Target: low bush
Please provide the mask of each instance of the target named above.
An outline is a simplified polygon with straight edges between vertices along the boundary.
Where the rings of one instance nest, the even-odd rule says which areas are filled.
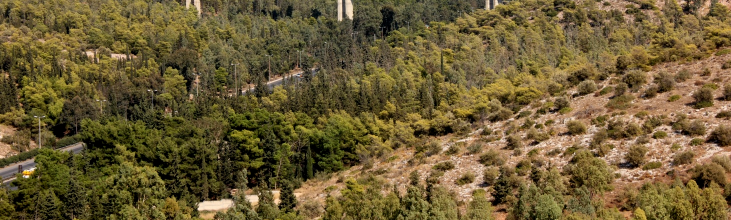
[[[595,133],[594,134],[590,143],[590,147],[593,148],[600,146],[607,138],[608,140],[608,135],[605,129],[602,129]]]
[[[695,153],[692,151],[684,151],[686,152],[677,153],[674,155],[672,163],[675,165],[689,164],[693,162],[693,158],[695,157]]]
[[[656,161],[652,161],[654,162],[649,162],[645,164],[642,168],[644,170],[650,170],[660,168],[662,166],[662,162]]]
[[[517,174],[520,176],[524,176],[528,174],[531,171],[532,165],[530,161],[525,159],[520,161],[516,164],[515,170],[516,174]]]
[[[489,167],[485,169],[483,173],[483,181],[486,185],[490,186],[494,185],[496,181],[500,174],[500,170],[498,168],[494,167]]]
[[[473,173],[469,172],[468,172],[464,174],[454,182],[460,186],[474,182],[475,178],[475,176]]]
[[[442,162],[435,164],[432,168],[432,169],[442,171],[446,171],[451,170],[455,168],[455,165],[450,161],[444,161],[446,162]]]
[[[522,140],[518,135],[511,135],[506,138],[507,146],[506,144],[506,149],[512,150],[521,148],[523,147]]]
[[[706,128],[704,122],[703,122],[699,120],[695,120],[683,128],[683,133],[687,134],[685,135],[696,136],[705,135],[706,133]]]
[[[717,164],[724,168],[725,171],[727,172],[731,172],[731,158],[728,157],[730,156],[724,156],[719,155],[712,157],[712,162]]]
[[[610,144],[603,144],[605,145],[601,145],[597,150],[597,155],[602,157],[607,155],[613,148],[614,150],[614,145]]]
[[[668,98],[668,102],[673,102],[678,100],[682,97],[679,95],[672,95]]]
[[[570,108],[570,103],[568,97],[562,96],[556,98],[554,103],[556,108],[558,110],[566,108]]]
[[[654,82],[657,86],[657,91],[658,93],[662,93],[670,91],[675,87],[675,81],[672,76],[664,72],[662,72],[655,76],[654,81]]]
[[[578,85],[578,86],[577,90],[580,95],[584,95],[592,93],[597,90],[597,87],[593,80],[587,80],[582,82]]]
[[[692,75],[689,70],[685,69],[682,69],[676,74],[674,78],[675,78],[676,82],[683,82],[691,78],[692,76]]]
[[[0,160],[0,167],[4,167],[11,164],[21,161],[24,161],[34,157],[39,153],[39,149],[35,147],[35,149],[30,150],[13,156],[1,159]]]
[[[640,87],[646,83],[647,83],[647,75],[645,72],[638,70],[632,70],[625,74],[623,78],[622,77],[622,82],[626,83],[629,88],[633,91],[638,91]]]
[[[632,166],[634,167],[638,167],[644,164],[645,162],[645,155],[648,151],[648,150],[645,146],[639,145],[635,145],[629,148],[629,150],[625,156],[625,160]]]
[[[507,108],[501,107],[501,108],[489,117],[491,121],[495,122],[500,121],[506,120],[512,118],[513,114],[513,111]]]
[[[618,97],[623,95],[627,92],[628,88],[628,85],[625,83],[619,83],[619,84],[615,86],[613,90],[614,90],[614,94],[613,95],[614,97]]]
[[[585,124],[583,122],[576,120],[572,120],[567,123],[568,133],[568,134],[573,135],[577,135],[586,133],[587,128]]]
[[[667,137],[667,133],[663,131],[658,131],[654,133],[653,134],[653,138],[656,139],[662,139]]]
[[[714,142],[716,143],[720,146],[731,146],[731,127],[729,127],[725,125],[719,125],[710,135],[708,139],[709,142]]]
[[[605,87],[601,89],[599,93],[600,97],[602,95],[604,95],[608,94],[614,90],[613,87]]]
[[[612,98],[607,104],[606,107],[612,109],[622,110],[627,109],[632,106],[631,102],[633,101],[635,97],[629,94],[625,94],[620,96]]]
[[[645,90],[643,98],[647,99],[655,98],[657,96],[659,89],[657,86],[651,86]]]
[[[471,154],[477,154],[481,152],[483,147],[483,144],[480,142],[474,142],[468,146],[467,149],[468,153]]]
[[[723,91],[722,96],[721,98],[726,101],[731,101],[731,84],[726,84],[724,87]]]
[[[717,118],[730,119],[731,117],[731,111],[722,111],[718,113],[715,117]]]
[[[690,143],[691,146],[697,146],[702,145],[705,141],[703,139],[699,138],[695,138],[691,140]]]
[[[671,146],[671,150],[674,151],[676,151],[680,149],[681,147],[681,145],[676,143],[673,143]]]
[[[479,162],[486,166],[501,166],[505,163],[505,159],[500,153],[493,149],[490,149],[489,151],[483,154],[479,157]]]
[[[712,95],[713,90],[710,88],[705,87],[695,91],[692,97],[693,97],[695,101],[694,103],[694,107],[699,109],[702,108],[713,106],[713,93]]]
[[[698,185],[702,187],[706,187],[710,186],[712,182],[714,182],[722,186],[726,184],[725,170],[720,165],[713,163],[708,163],[706,164],[698,165],[692,169],[692,173],[693,173],[692,177]]]
[[[445,155],[454,155],[459,153],[461,149],[457,143],[454,144],[453,144],[445,151]]]

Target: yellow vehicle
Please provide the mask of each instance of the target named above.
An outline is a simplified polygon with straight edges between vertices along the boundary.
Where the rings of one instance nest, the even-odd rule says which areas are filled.
[[[31,174],[33,174],[36,168],[35,167],[27,170],[22,171],[23,177],[24,178],[29,178]]]

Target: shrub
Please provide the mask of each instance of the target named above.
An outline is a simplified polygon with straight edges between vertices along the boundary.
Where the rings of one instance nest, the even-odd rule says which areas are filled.
[[[599,127],[603,127],[605,125],[608,118],[608,116],[606,115],[600,115],[602,116],[597,116],[597,117],[591,120],[591,124]]]
[[[708,83],[704,84],[701,88],[709,88],[713,90],[716,90],[720,87],[717,84],[713,83]]]
[[[680,149],[681,147],[681,145],[676,143],[673,143],[671,146],[671,150],[674,151],[676,151]]]
[[[692,75],[691,74],[689,70],[685,69],[683,69],[676,74],[674,78],[675,78],[676,82],[682,82],[686,81],[686,80],[691,78]]]
[[[436,141],[431,141],[421,147],[417,147],[416,151],[420,153],[422,153],[423,152],[427,157],[435,155],[441,152],[442,148],[441,147]]]
[[[649,112],[645,111],[641,111],[639,112],[634,115],[636,118],[640,118],[640,119],[644,118],[649,115]]]
[[[451,170],[455,168],[455,165],[450,161],[444,161],[446,162],[442,162],[435,164],[432,168],[432,169],[440,171],[446,171]]]
[[[468,153],[471,154],[476,154],[481,152],[482,150],[483,144],[480,142],[474,142],[468,146],[467,149]]]
[[[712,92],[713,90],[709,88],[702,88],[696,91],[695,91],[692,97],[695,99],[694,106],[696,108],[701,108],[713,106],[713,96]]]
[[[656,161],[652,161],[654,162],[649,162],[642,167],[643,170],[650,170],[660,168],[662,166],[662,162]]]
[[[483,173],[483,181],[486,185],[490,186],[494,185],[496,181],[500,174],[500,172],[498,168],[494,167],[489,167],[485,169]]]
[[[700,138],[695,138],[691,140],[690,145],[693,146],[698,146],[704,143],[704,140]]]
[[[653,136],[654,139],[661,139],[667,137],[667,133],[663,131],[658,131],[654,133]]]
[[[710,76],[712,73],[709,68],[706,67],[706,69],[705,67],[701,73],[701,76]]]
[[[650,86],[650,87],[646,89],[644,94],[644,98],[649,99],[656,97],[658,92],[658,87],[656,86]]]
[[[727,101],[731,101],[731,84],[726,84],[724,87],[722,97],[721,97],[722,99]]]
[[[624,75],[622,82],[626,83],[628,87],[634,91],[638,91],[640,87],[646,83],[647,83],[647,75],[645,72],[637,70],[633,70]]]
[[[505,159],[500,153],[493,149],[490,149],[489,151],[483,154],[479,157],[479,162],[486,166],[501,166],[505,163]]]
[[[712,162],[717,164],[724,168],[725,171],[727,172],[731,172],[731,158],[728,157],[730,156],[724,156],[719,155],[712,157]]]
[[[460,149],[460,148],[456,142],[455,144],[453,144],[445,151],[445,155],[454,155],[459,153]]]
[[[600,156],[604,156],[609,153],[613,148],[614,150],[614,145],[610,144],[604,144],[606,145],[601,145],[597,150],[597,155]]]
[[[578,89],[577,89],[580,95],[584,95],[592,93],[597,90],[597,87],[593,80],[585,80],[578,85]]]
[[[613,87],[604,87],[604,89],[603,87],[601,91],[600,89],[599,95],[604,95],[608,94],[614,90]]]
[[[541,133],[536,130],[538,129],[532,128],[527,132],[526,139],[530,139],[535,141],[539,143],[546,140],[550,138],[550,136],[549,135],[545,133]]]
[[[683,128],[683,133],[688,134],[686,135],[694,136],[705,135],[706,131],[706,129],[705,125],[702,121],[698,120],[694,120],[694,121]]]
[[[645,135],[638,137],[635,142],[635,144],[641,145],[649,143],[650,141],[649,137]]]
[[[583,134],[585,133],[587,129],[585,124],[580,121],[576,120],[572,120],[567,123],[568,132],[570,135],[574,135]]]
[[[695,157],[695,153],[692,151],[687,151],[680,153],[676,153],[673,158],[673,162],[671,162],[675,165],[689,164],[693,162],[693,158]]]
[[[499,110],[489,117],[491,121],[495,122],[510,119],[513,115],[513,111],[507,108],[501,107]]]
[[[522,140],[519,136],[515,135],[511,135],[506,138],[507,146],[506,144],[506,149],[512,150],[521,148],[523,147]]]
[[[469,172],[468,172],[464,174],[454,182],[460,186],[474,182],[475,176],[473,173]]]
[[[554,103],[556,108],[556,109],[560,110],[561,109],[568,108],[570,107],[570,103],[568,98],[564,96],[560,96],[562,97],[557,97]]]
[[[723,69],[727,69],[731,68],[731,60],[728,61],[724,63],[723,63],[721,68]],[[718,51],[717,54],[722,52],[723,51],[725,52],[723,53],[727,53],[728,49],[724,49],[724,50]]]
[[[662,93],[670,91],[674,88],[675,84],[675,81],[672,76],[664,72],[659,73],[656,77],[655,75],[654,83],[657,84],[657,92]]]
[[[708,164],[698,165],[692,169],[693,174],[692,177],[699,186],[704,187],[710,186],[711,183],[714,182],[722,186],[726,184],[726,180],[724,168],[719,165],[714,163],[706,163]]]
[[[722,111],[720,112],[714,117],[718,118],[722,118],[727,119],[731,118],[731,111]]]
[[[620,83],[614,87],[614,92],[613,96],[615,97],[618,97],[624,95],[628,89],[628,85],[625,83]]]
[[[648,150],[645,146],[639,145],[635,145],[629,148],[629,150],[625,156],[625,160],[632,166],[634,167],[638,167],[645,163],[645,155],[646,154]]]
[[[595,133],[594,134],[590,143],[590,147],[592,147],[592,148],[600,146],[608,137],[608,135],[605,129],[603,129]]]
[[[714,142],[721,146],[730,146],[731,144],[731,127],[727,127],[726,125],[719,125],[710,135],[708,139],[710,142]]]
[[[668,102],[673,102],[678,100],[682,97],[679,95],[672,95],[668,98]]]
[[[633,101],[635,97],[629,94],[626,94],[612,98],[607,104],[606,107],[611,109],[615,109],[622,110],[627,109],[632,106],[631,102]]]
[[[520,160],[516,165],[515,171],[519,176],[523,176],[528,174],[530,171],[532,167],[532,165],[530,161],[528,160]]]

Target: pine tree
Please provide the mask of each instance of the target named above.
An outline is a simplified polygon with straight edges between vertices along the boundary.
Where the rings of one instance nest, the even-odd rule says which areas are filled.
[[[289,181],[284,181],[284,183],[282,183],[282,190],[280,194],[280,200],[279,209],[283,212],[285,213],[294,211],[294,207],[295,208],[297,204],[297,200],[294,194],[294,190],[291,182]]]
[[[69,188],[68,192],[65,197],[65,206],[66,204],[65,213],[67,218],[72,219],[82,218],[83,214],[86,213],[87,199],[86,192],[84,188],[78,182],[73,176],[69,181]]]
[[[59,206],[58,199],[53,191],[54,190],[49,189],[42,193],[38,206],[37,215],[39,219],[50,220],[57,219],[61,219]]]
[[[276,219],[279,215],[279,210],[274,201],[273,195],[271,191],[266,187],[265,183],[259,192],[259,204],[256,210],[258,216],[265,220],[272,220]]]
[[[490,220],[494,219],[492,215],[492,208],[490,202],[487,200],[486,195],[487,194],[484,190],[478,189],[473,192],[472,196],[472,200],[469,204],[466,215],[466,220]]]
[[[10,220],[15,218],[13,218],[15,210],[15,209],[9,196],[7,193],[6,189],[0,188],[0,220]]]
[[[647,220],[647,216],[646,218],[645,213],[641,208],[638,208],[634,211],[632,220]]]

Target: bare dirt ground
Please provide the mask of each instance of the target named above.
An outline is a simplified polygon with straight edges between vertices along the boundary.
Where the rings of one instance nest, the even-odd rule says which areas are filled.
[[[616,147],[603,157],[609,164],[615,165],[615,171],[619,176],[614,183],[615,190],[604,196],[609,206],[615,206],[612,201],[628,186],[637,186],[649,181],[669,182],[673,180],[665,174],[672,170],[682,176],[686,170],[695,165],[709,160],[714,155],[731,155],[731,149],[718,147],[715,143],[706,143],[696,146],[690,146],[690,141],[694,138],[706,138],[711,131],[720,124],[731,124],[728,120],[715,119],[717,112],[731,110],[731,102],[716,100],[713,107],[695,109],[691,106],[693,92],[703,84],[714,83],[723,88],[724,84],[731,83],[731,69],[723,70],[720,65],[731,59],[731,55],[723,55],[686,63],[668,63],[657,66],[648,73],[648,84],[638,92],[631,95],[641,96],[644,90],[652,85],[652,76],[660,72],[674,74],[684,69],[690,70],[692,77],[684,82],[678,83],[672,91],[660,94],[650,99],[636,98],[628,110],[608,110],[605,106],[612,94],[579,96],[571,100],[571,106],[574,110],[566,114],[552,113],[546,114],[535,119],[536,123],[543,123],[552,119],[556,123],[543,129],[557,131],[549,140],[533,145],[524,142],[523,154],[519,156],[512,156],[512,151],[504,150],[506,143],[503,139],[485,143],[482,152],[492,149],[498,150],[508,158],[507,165],[514,165],[523,158],[525,154],[532,150],[538,150],[548,163],[560,169],[569,162],[570,156],[546,156],[546,152],[556,149],[562,152],[573,145],[587,146],[595,132],[601,129],[590,125],[590,119],[602,115],[618,114],[609,120],[621,119],[627,122],[634,122],[641,125],[643,120],[634,115],[640,112],[648,112],[646,117],[663,115],[672,120],[678,113],[686,114],[690,120],[701,120],[705,123],[707,131],[705,136],[692,137],[675,132],[667,125],[660,126],[653,131],[665,131],[669,136],[661,139],[649,138],[647,158],[648,162],[657,161],[662,162],[662,167],[646,171],[640,168],[624,168],[620,166],[629,147],[635,143],[635,138],[620,140],[607,140]],[[496,131],[505,130],[506,125],[513,122],[507,121],[479,126],[471,134],[460,137],[451,135],[438,138],[444,151],[457,143],[462,153],[451,156],[441,154],[426,158],[423,163],[414,165],[408,164],[414,154],[413,148],[398,148],[390,155],[374,163],[371,169],[364,169],[362,165],[352,167],[347,170],[330,175],[323,175],[308,181],[295,192],[302,193],[300,200],[311,200],[323,203],[327,195],[338,196],[344,187],[344,180],[350,178],[357,179],[370,173],[384,183],[382,193],[390,192],[394,186],[403,194],[409,182],[408,175],[413,171],[418,171],[423,182],[431,171],[434,164],[444,161],[452,161],[456,168],[445,172],[440,179],[440,184],[455,193],[457,199],[461,201],[470,201],[471,192],[481,187],[485,166],[478,162],[479,156],[467,154],[465,147],[476,141],[484,141],[487,137],[480,134],[482,128],[488,127]],[[571,120],[579,120],[588,125],[588,132],[583,135],[570,136],[561,134],[567,132],[566,123]],[[687,165],[673,165],[672,160],[675,153],[689,150],[696,153],[695,162]],[[476,176],[474,183],[458,186],[454,181],[467,172],[472,172]],[[679,100],[672,102],[667,101],[670,95],[682,95]],[[708,68],[712,74],[708,76],[700,76],[703,68]],[[675,143],[682,145],[680,149],[673,151],[670,146]],[[495,216],[502,220],[506,215],[498,210]],[[722,89],[714,90],[715,98],[721,95]],[[524,119],[518,119],[515,124],[522,125]],[[525,138],[525,130],[517,133]],[[600,89],[609,84],[599,85]]]
[[[17,152],[13,151],[11,145],[1,142],[0,143],[0,159],[5,158],[15,153]],[[15,133],[15,129],[12,127],[0,124],[0,141],[4,137],[12,135]]]

